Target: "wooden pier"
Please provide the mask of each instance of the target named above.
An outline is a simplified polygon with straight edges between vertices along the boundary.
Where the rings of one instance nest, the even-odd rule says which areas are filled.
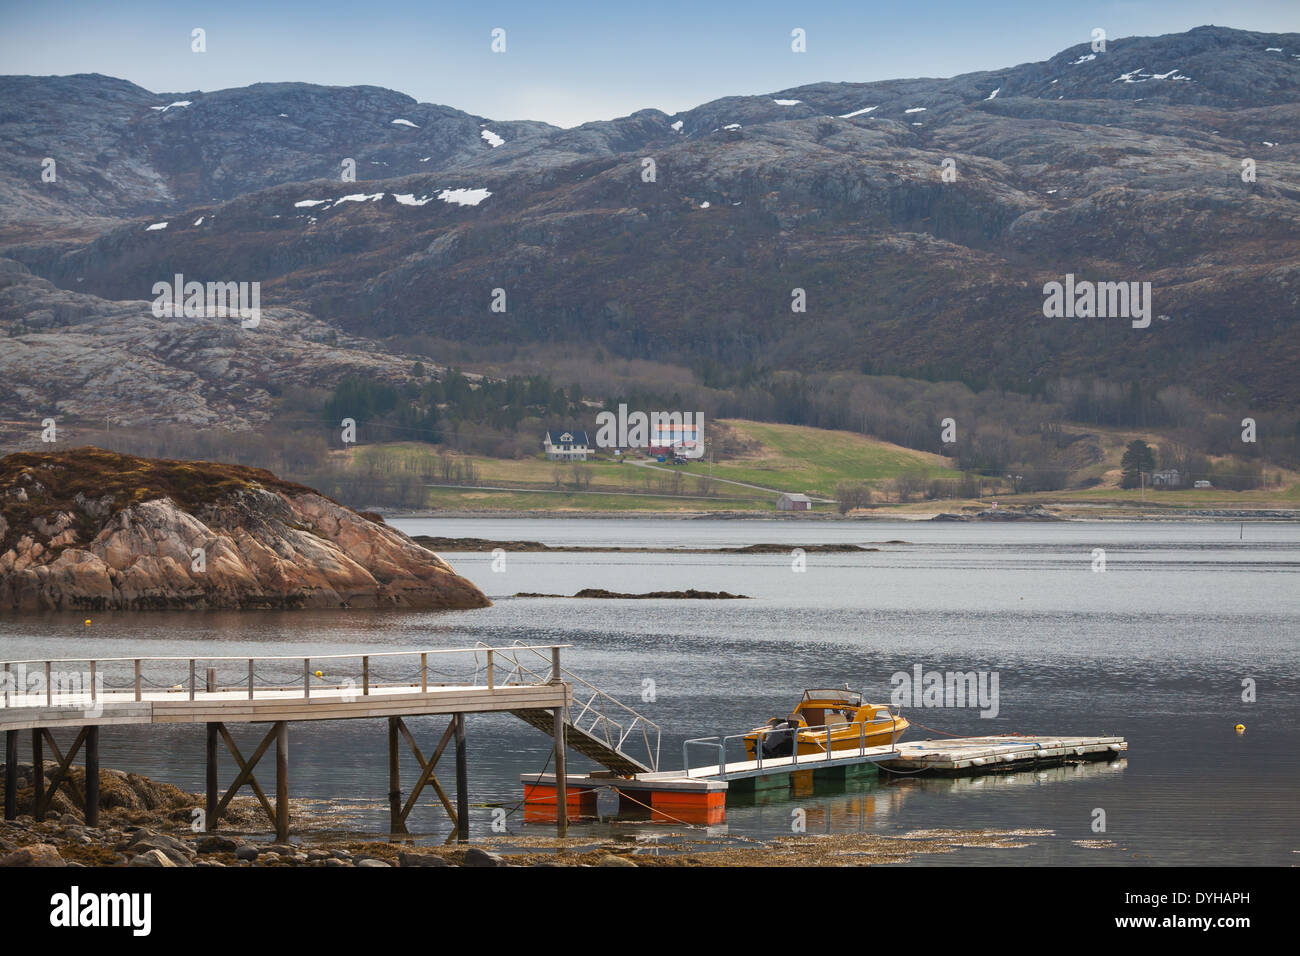
[[[203,811],[204,830],[215,831],[234,796],[246,785],[258,799],[281,841],[288,838],[289,725],[298,721],[387,718],[390,819],[393,832],[406,833],[406,820],[425,787],[431,787],[463,840],[469,834],[465,715],[506,711],[550,731],[563,800],[566,747],[574,745],[598,759],[603,755],[618,769],[651,770],[657,758],[658,728],[638,715],[617,724],[607,715],[618,703],[560,666],[561,645],[515,645],[503,648],[487,647],[316,656],[68,659],[0,662],[0,728],[6,740],[5,817],[17,815],[17,763],[20,734],[30,731],[35,815],[43,818],[79,752],[85,752],[85,820],[97,826],[99,813],[98,775],[100,731],[120,726],[188,723],[205,725],[206,802]],[[448,716],[447,727],[426,758],[405,720],[417,716]],[[268,730],[246,759],[229,731],[235,724],[261,724]],[[433,772],[453,740],[456,778],[455,805]],[[655,750],[646,764],[620,749],[630,741],[621,728],[639,729],[649,751],[652,733]],[[275,752],[275,801],[271,802],[254,773],[272,746]],[[400,770],[403,741],[421,769],[415,783],[403,801]],[[219,742],[229,751],[239,771],[223,793],[219,785]],[[443,668],[456,657],[472,656],[472,677],[449,681]],[[59,729],[76,729],[75,739],[64,754],[53,735]],[[44,773],[47,747],[56,769],[47,788]],[[575,683],[583,689],[581,711],[573,713]],[[554,814],[560,835],[567,829],[567,813]]]

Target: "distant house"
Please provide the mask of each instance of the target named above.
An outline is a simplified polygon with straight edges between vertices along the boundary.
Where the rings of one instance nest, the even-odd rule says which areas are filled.
[[[587,461],[591,452],[586,431],[571,429],[550,429],[545,432],[543,443],[546,459],[553,461]]]
[[[700,446],[702,428],[700,422],[683,424],[651,422],[648,453],[655,456],[666,455],[697,457],[702,453]]]
[[[1194,482],[1194,488],[1199,489],[1204,489],[1213,488],[1212,483],[1208,480],[1198,480]]]
[[[1151,479],[1152,487],[1165,487],[1170,488],[1181,487],[1183,483],[1183,479],[1181,473],[1176,469],[1169,469],[1167,470],[1153,472]]]
[[[779,510],[798,511],[812,511],[812,505],[811,499],[807,496],[802,494],[796,494],[784,493],[778,499],[777,506]]]

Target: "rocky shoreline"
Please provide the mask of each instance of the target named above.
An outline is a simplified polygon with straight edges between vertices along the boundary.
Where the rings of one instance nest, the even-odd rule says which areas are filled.
[[[1055,522],[1069,520],[1039,507],[1019,509],[1009,508],[987,509],[972,513],[958,513],[944,512],[938,514],[928,520],[944,522],[969,522],[973,521],[996,522],[1022,521]]]
[[[670,599],[715,600],[749,599],[749,595],[735,594],[725,591],[702,591],[694,589],[637,593],[615,592],[599,588],[586,588],[575,593],[571,598],[592,599]],[[568,595],[531,592],[519,592],[512,596],[519,598],[568,598]]]
[[[518,553],[639,553],[670,554],[787,554],[796,549],[809,553],[856,553],[875,552],[881,549],[851,544],[829,544],[793,545],[770,543],[758,543],[744,546],[701,548],[600,545],[548,545],[541,542],[528,540],[499,540],[471,537],[438,537],[426,535],[414,535],[412,540],[431,550],[454,552],[490,552],[498,549]]]
[[[1047,830],[923,830],[892,836],[862,833],[806,834],[762,842],[740,837],[714,837],[702,828],[563,838],[522,835],[486,839],[472,844],[418,844],[410,837],[381,838],[337,831],[338,820],[316,811],[310,801],[290,801],[296,833],[289,843],[274,843],[254,835],[268,824],[255,797],[235,797],[222,821],[226,832],[195,833],[190,825],[203,797],[142,776],[101,769],[101,826],[85,826],[78,795],[84,792],[84,772],[74,767],[70,773],[72,798],[60,788],[44,821],[32,818],[31,765],[19,766],[18,818],[0,821],[0,868],[63,867],[243,868],[248,867],[390,868],[467,867],[537,867],[852,866],[908,862],[919,855],[948,853],[971,846],[1014,850],[1053,833]]]

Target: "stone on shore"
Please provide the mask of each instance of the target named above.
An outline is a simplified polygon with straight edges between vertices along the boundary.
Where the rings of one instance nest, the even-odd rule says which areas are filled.
[[[0,867],[63,867],[67,865],[56,847],[50,844],[42,843],[36,843],[22,848],[0,858]]]
[[[465,867],[503,867],[508,865],[505,859],[500,855],[475,847],[471,847],[465,852],[464,863]]]
[[[151,849],[146,852],[137,855],[130,860],[128,867],[159,867],[174,868],[179,865],[160,850],[156,849]]]

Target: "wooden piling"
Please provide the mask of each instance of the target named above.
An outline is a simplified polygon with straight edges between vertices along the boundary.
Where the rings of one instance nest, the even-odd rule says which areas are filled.
[[[568,797],[567,788],[565,708],[554,708],[554,757],[556,769],[556,809],[557,835],[562,838],[567,835],[567,811]]]
[[[390,717],[388,721],[389,780],[390,832],[397,833],[407,832],[402,816],[400,777],[400,761],[399,740],[400,718]]]
[[[216,722],[206,722],[206,778],[205,782],[206,796],[204,830],[211,833],[215,828],[217,820],[218,792],[219,785],[218,778],[218,741],[220,724]]]
[[[45,787],[43,749],[43,731],[35,728],[32,732],[33,775],[33,816],[39,820],[39,809],[43,806]]]
[[[456,770],[457,784],[457,835],[459,840],[467,840],[469,836],[469,813],[466,753],[465,720],[463,713],[456,713],[455,719]]]
[[[99,823],[100,795],[99,786],[99,748],[100,726],[89,726],[87,730],[85,757],[85,807],[84,818],[86,827],[97,827]]]
[[[9,820],[15,819],[17,815],[17,755],[19,731],[15,730],[6,731],[6,766],[4,819]]]
[[[287,841],[289,833],[288,770],[288,721],[281,721],[276,724],[276,839],[281,843]]]

